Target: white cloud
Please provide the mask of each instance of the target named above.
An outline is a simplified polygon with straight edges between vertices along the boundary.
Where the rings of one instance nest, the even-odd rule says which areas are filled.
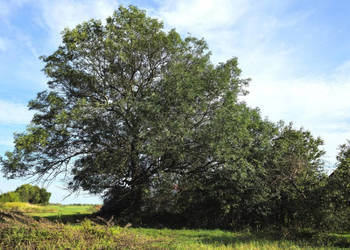
[[[32,0],[6,0],[4,1],[0,1],[0,20],[1,20],[7,23],[7,22],[6,18],[17,8],[30,1]]]
[[[0,125],[17,124],[28,124],[30,121],[32,117],[33,113],[29,111],[27,107],[25,105],[6,101],[0,100]]]
[[[160,17],[167,22],[168,26],[174,26],[181,31],[191,32],[200,33],[207,32],[213,30],[223,29],[232,26],[245,12],[250,2],[241,0],[236,1],[224,0],[218,0],[214,1],[208,0],[195,0],[193,1],[168,1],[160,8]]]
[[[61,40],[60,31],[61,33],[65,27],[72,28],[78,24],[93,18],[103,20],[109,16],[111,16],[113,12],[118,6],[117,1],[113,0],[101,0],[97,1],[89,0],[85,1],[65,0],[55,0],[49,1],[45,0],[41,0],[37,2],[40,13],[40,15],[37,20],[39,24],[46,28],[49,32],[51,37],[51,42],[53,46],[57,46]]]
[[[11,139],[5,140],[7,139],[0,139],[0,145],[2,146],[9,147],[13,147],[14,143],[13,145],[13,140]]]

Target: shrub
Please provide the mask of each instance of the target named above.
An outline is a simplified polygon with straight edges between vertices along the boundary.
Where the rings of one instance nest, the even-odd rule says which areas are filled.
[[[20,201],[20,197],[18,193],[14,192],[7,192],[9,193],[5,193],[1,195],[0,196],[0,202],[18,202]]]
[[[45,188],[40,188],[37,186],[33,186],[29,184],[24,184],[16,189],[14,192],[10,192],[0,195],[0,202],[26,202],[34,204],[47,204],[49,201],[51,194],[52,193],[47,192]]]

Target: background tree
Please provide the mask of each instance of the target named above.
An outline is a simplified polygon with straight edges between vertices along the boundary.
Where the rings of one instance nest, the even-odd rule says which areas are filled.
[[[324,189],[323,205],[324,211],[324,217],[323,226],[327,229],[343,231],[350,229],[349,217],[350,215],[350,141],[346,141],[348,142],[339,146],[339,152],[337,156],[337,164],[336,168],[328,178],[327,183]]]
[[[37,186],[33,186],[29,184],[24,184],[16,189],[14,193],[19,193],[20,201],[25,202],[27,202],[35,204],[48,204],[51,194],[52,193],[47,192],[45,188],[41,188]]]
[[[208,168],[204,173],[189,175],[184,175],[179,178],[179,192],[174,196],[158,196],[176,200],[176,206],[173,210],[190,226],[200,227],[240,229],[248,226],[257,229],[267,226],[288,227],[316,226],[320,225],[323,214],[322,207],[322,197],[326,177],[323,171],[323,165],[322,156],[324,152],[320,147],[323,143],[321,139],[313,137],[309,132],[302,129],[293,129],[292,124],[286,125],[280,123],[276,125],[261,119],[257,111],[246,108],[244,113],[249,117],[249,122],[245,129],[241,128],[239,149],[236,148],[234,152],[230,152],[231,159],[219,168]]]
[[[270,190],[271,216],[269,221],[277,225],[286,226],[306,225],[310,226],[318,221],[321,207],[322,188],[324,184],[326,176],[323,170],[323,162],[322,157],[325,152],[320,148],[324,142],[319,138],[314,138],[309,131],[301,129],[294,129],[291,124],[285,126],[282,122],[279,126],[279,133],[272,141],[272,150],[269,155],[269,160],[267,166],[266,184]]]
[[[20,202],[20,198],[18,193],[14,192],[6,192],[8,193],[4,193],[0,195],[0,202]]]
[[[52,193],[47,192],[45,188],[41,188],[37,186],[33,186],[29,184],[24,184],[16,189],[15,191],[6,193],[0,195],[0,202],[26,202],[34,204],[48,204],[51,194]]]
[[[65,29],[62,44],[52,55],[42,58],[45,63],[44,73],[51,79],[48,83],[50,90],[39,93],[36,99],[29,103],[29,108],[36,112],[32,121],[26,132],[15,136],[15,148],[13,152],[7,152],[5,158],[1,160],[4,173],[9,177],[32,175],[53,178],[63,172],[70,172],[73,176],[68,186],[74,191],[80,188],[96,194],[104,194],[105,200],[104,211],[116,214],[122,212],[141,211],[144,204],[144,198],[151,186],[151,180],[160,173],[187,174],[220,168],[232,160],[232,153],[240,149],[240,132],[247,124],[245,110],[238,105],[237,96],[246,92],[242,89],[248,81],[240,78],[240,72],[235,58],[214,66],[210,61],[210,54],[204,41],[191,37],[182,38],[173,30],[164,33],[162,23],[145,15],[144,11],[132,6],[128,8],[120,7],[103,25],[100,21],[91,20],[82,24],[71,30]]]
[[[269,194],[265,184],[266,174],[265,165],[268,159],[268,153],[271,149],[271,139],[277,132],[275,125],[270,122],[262,120],[259,114],[258,110],[253,110],[241,105],[242,110],[245,115],[246,126],[240,128],[239,133],[234,133],[237,138],[235,145],[228,155],[224,164],[218,168],[210,168],[200,175],[196,174],[183,176],[179,185],[180,189],[178,196],[178,202],[182,207],[182,215],[191,226],[201,227],[222,228],[242,228],[248,225],[253,226],[257,224],[261,224],[266,216],[266,201]]]

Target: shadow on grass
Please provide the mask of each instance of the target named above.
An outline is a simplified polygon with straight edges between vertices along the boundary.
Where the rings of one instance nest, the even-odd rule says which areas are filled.
[[[296,246],[301,247],[336,247],[342,249],[350,249],[350,239],[345,237],[336,236],[332,236],[326,233],[316,233],[310,237],[311,236],[304,237],[299,235],[285,238],[277,233],[253,233],[251,234],[240,234],[232,236],[233,235],[211,235],[207,234],[197,235],[198,239],[204,244],[223,245],[234,245],[238,243],[252,243],[256,242],[265,243],[274,243],[283,241],[287,241]]]
[[[63,215],[57,214],[59,215],[43,216],[34,216],[34,219],[38,220],[42,219],[46,219],[53,222],[57,222],[65,224],[77,224],[81,222],[85,219],[92,219],[96,217],[96,215],[92,214],[79,214]]]
[[[224,245],[234,245],[240,243],[252,243],[257,241],[264,242],[275,242],[279,240],[277,238],[270,235],[265,235],[265,238],[260,235],[253,235],[247,234],[249,235],[245,235],[241,234],[243,235],[238,235],[232,236],[226,235],[216,236],[204,235],[200,236],[200,241],[205,244]]]
[[[258,233],[254,234],[246,233],[238,233],[234,235],[230,234],[225,235],[215,235],[203,233],[193,235],[183,234],[179,233],[181,234],[176,234],[181,237],[192,238],[196,238],[201,242],[205,244],[224,245],[233,245],[239,243],[250,243],[258,241],[274,242],[280,240],[280,239],[277,235],[271,234],[265,234],[267,233],[262,234]]]

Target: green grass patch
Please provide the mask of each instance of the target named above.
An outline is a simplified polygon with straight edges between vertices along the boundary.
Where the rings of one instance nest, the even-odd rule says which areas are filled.
[[[101,206],[95,205],[67,205],[51,204],[46,206],[45,207],[49,210],[46,212],[40,212],[42,211],[29,213],[27,214],[31,216],[42,217],[48,217],[74,215],[86,215],[91,214],[98,211],[100,207]]]
[[[80,204],[72,205],[51,204],[47,205],[36,205],[27,203],[19,202],[7,202],[3,203],[0,203],[0,210],[14,212],[19,212],[38,219],[43,218],[53,221],[57,221],[65,223],[79,223],[85,218],[91,215],[99,210],[101,206],[99,205],[78,205]]]
[[[174,249],[178,250],[185,249],[258,249],[341,249],[341,248],[329,246],[323,246],[322,244],[314,245],[304,241],[294,241],[279,239],[275,237],[275,235],[263,233],[237,232],[232,232],[220,230],[191,230],[185,229],[181,230],[163,229],[135,228],[130,228],[130,231],[151,237],[155,240],[162,238],[163,242],[159,242],[157,246],[167,249]]]
[[[62,205],[58,204],[40,205],[33,204],[21,202],[5,202],[0,204],[0,209],[7,211],[19,212],[24,213],[31,216],[40,217],[60,216],[73,215],[87,215],[96,212],[100,209],[100,205]]]

